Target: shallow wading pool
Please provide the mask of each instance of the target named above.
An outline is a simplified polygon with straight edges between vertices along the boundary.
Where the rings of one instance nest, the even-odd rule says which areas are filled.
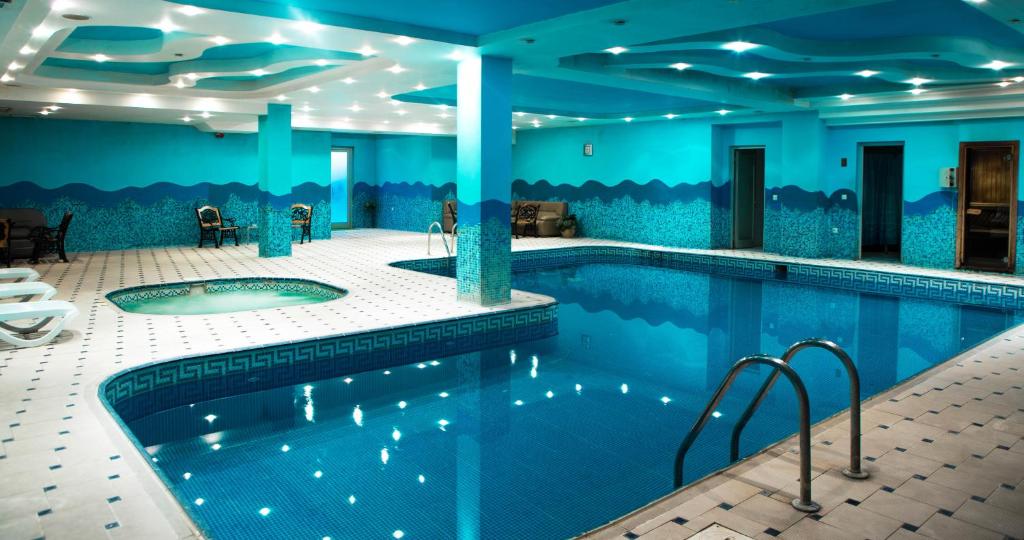
[[[416,346],[361,362],[325,360],[307,369],[280,368],[204,380],[177,375],[186,381],[155,391],[118,393],[128,376],[136,386],[155,387],[155,376],[130,372],[110,380],[104,390],[108,402],[185,508],[211,538],[383,539],[390,538],[564,538],[585,532],[672,491],[674,451],[728,369],[741,356],[762,352],[778,355],[795,340],[822,336],[843,345],[859,366],[864,397],[878,393],[1020,322],[1017,303],[977,297],[979,305],[922,298],[933,293],[908,286],[898,295],[796,283],[776,268],[691,271],[656,257],[575,257],[517,253],[513,287],[549,295],[558,300],[557,331],[480,339],[456,347],[454,338],[438,348]],[[769,371],[763,368],[742,374],[687,459],[687,482],[728,465],[728,440],[733,423]],[[808,350],[793,360],[811,395],[813,421],[821,420],[847,406],[846,373],[825,351]],[[789,385],[777,384],[744,432],[741,451],[746,456],[796,431],[796,402]],[[407,265],[444,274],[447,266],[434,260]],[[337,356],[374,353],[340,346]],[[382,369],[353,369],[354,364]]]
[[[265,309],[319,303],[339,299],[347,294],[346,290],[310,280],[279,278],[235,278],[192,282],[184,282],[135,287],[113,291],[107,295],[108,300],[126,312],[156,315],[201,315]]]

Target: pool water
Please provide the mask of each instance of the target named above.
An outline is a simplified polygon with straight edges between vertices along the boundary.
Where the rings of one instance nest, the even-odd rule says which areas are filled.
[[[341,298],[348,292],[325,284],[300,279],[250,278],[216,280],[202,283],[181,283],[136,287],[113,292],[108,295],[108,299],[126,312],[156,315],[201,315],[225,313],[319,303]]]
[[[858,364],[864,397],[875,394],[1015,324],[1020,315],[1012,311],[635,265],[585,264],[514,273],[514,288],[551,295],[560,301],[558,336],[446,358],[424,358],[418,363],[197,403],[143,417],[128,424],[180,500],[212,538],[379,539],[553,539],[573,536],[608,522],[671,491],[675,450],[730,366],[742,356],[761,352],[779,355],[793,342],[810,337],[825,337],[842,345]],[[728,464],[728,438],[734,421],[769,371],[765,367],[742,374],[687,458],[686,481],[692,481]],[[813,420],[820,420],[847,406],[846,375],[840,364],[824,351],[808,350],[792,361],[811,393]],[[776,385],[743,434],[742,451],[745,456],[797,431],[793,390],[783,381]]]

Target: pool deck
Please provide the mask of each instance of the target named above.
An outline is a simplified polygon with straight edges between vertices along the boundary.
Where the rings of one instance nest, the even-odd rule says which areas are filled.
[[[43,280],[59,288],[57,298],[74,302],[82,312],[53,345],[29,349],[0,348],[0,532],[1,539],[197,538],[201,536],[101,403],[96,392],[104,379],[124,369],[155,361],[492,312],[551,302],[545,296],[516,291],[512,304],[488,309],[455,301],[454,280],[388,267],[391,261],[425,258],[425,234],[377,230],[339,231],[333,239],[293,246],[292,258],[258,259],[255,245],[201,249],[180,247],[74,254],[70,264],[37,264]],[[797,485],[795,440],[786,441],[593,533],[594,538],[689,538],[714,522],[752,538],[786,537],[791,538],[1024,538],[1024,370],[1024,327],[1018,327],[866,403],[863,418],[865,464],[872,477],[858,482],[837,474],[846,462],[847,415],[841,414],[814,429],[814,498],[824,508],[810,517],[788,506]],[[322,304],[218,315],[162,316],[121,313],[103,297],[112,290],[136,285],[239,276],[302,277],[349,289],[347,298]],[[988,282],[1024,284],[1024,279],[1010,276],[923,269],[876,261],[805,260],[747,251],[675,250],[949,277]],[[610,241],[554,238],[514,240],[516,250],[588,245],[646,246]]]

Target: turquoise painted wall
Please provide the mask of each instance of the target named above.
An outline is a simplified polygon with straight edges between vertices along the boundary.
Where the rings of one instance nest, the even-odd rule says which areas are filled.
[[[0,148],[0,199],[5,207],[37,207],[43,209],[49,223],[56,223],[66,209],[76,213],[67,241],[70,252],[188,244],[197,240],[194,207],[209,203],[221,206],[223,215],[236,218],[240,224],[257,223],[258,185],[257,135],[227,134],[220,139],[187,126],[24,118],[0,119],[0,133],[12,134]],[[330,133],[293,132],[293,200],[317,205],[314,237],[329,236],[329,165]]]
[[[423,232],[433,221],[440,221],[442,216],[442,200],[455,199],[456,143],[455,137],[434,136],[378,135],[376,139],[376,180],[377,226],[381,228]]]

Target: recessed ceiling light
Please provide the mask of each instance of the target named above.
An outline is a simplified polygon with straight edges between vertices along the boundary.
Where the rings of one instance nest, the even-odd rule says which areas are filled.
[[[328,62],[326,59],[319,59],[314,62],[316,66],[322,66],[320,67],[327,66]]]
[[[300,110],[307,113],[315,110],[307,103],[302,106]]]
[[[844,93],[838,96],[841,100],[845,101],[848,100],[853,97],[853,95],[846,93]]]
[[[203,117],[201,118],[207,119],[211,117],[213,115],[207,111],[203,111],[199,116]]]
[[[358,81],[351,77],[347,77],[343,79],[340,81],[347,85],[350,85]]]
[[[994,84],[998,85],[997,86],[1005,88],[1006,87],[1010,86],[1012,83],[1007,81],[1002,81]]]
[[[1003,61],[999,60],[994,60],[980,67],[988,68],[995,70],[1000,70],[1007,67],[1014,65],[1013,63]]]
[[[19,51],[20,54],[24,55],[28,55],[32,54],[36,52],[36,50],[26,45],[22,47]]]
[[[1024,82],[1024,76],[1017,76],[1012,79],[1013,82],[1018,83]]]
[[[692,65],[684,62],[680,62],[672,64],[669,67],[673,68],[679,71],[681,71],[689,68],[693,66]]]
[[[302,20],[294,23],[294,27],[299,30],[305,33],[312,33],[320,31],[323,27],[323,26],[313,21],[306,20]]]
[[[347,108],[354,112],[359,112],[363,110],[363,108],[357,103],[356,103],[351,106]]]
[[[192,118],[191,117],[186,115],[187,116],[182,117],[181,120],[187,123],[191,122],[192,120]]]
[[[513,131],[514,130],[518,130],[519,128],[519,126],[514,126],[516,125],[512,126]]]
[[[535,119],[530,123],[535,127],[540,127],[542,124],[539,120]]]
[[[578,117],[580,118],[575,119],[580,122],[583,122],[587,120],[585,117]]]
[[[187,78],[193,81],[197,80],[199,78],[197,74],[195,73],[188,73],[184,76]]]
[[[275,32],[275,33],[268,37],[267,41],[274,45],[280,45],[286,42],[286,40],[280,34]]]
[[[217,45],[221,46],[226,44],[230,42],[230,39],[223,36],[214,36],[210,38],[210,41]]]
[[[356,51],[363,56],[371,56],[379,52],[367,45],[365,45]]]
[[[548,114],[550,115],[546,115],[547,118],[553,120],[556,118],[557,118],[557,116],[553,114]]]
[[[721,48],[732,51],[740,53],[759,47],[759,45],[753,43],[742,41],[734,41],[732,42],[724,43]]]
[[[624,47],[618,46],[608,48],[603,51],[614,55],[618,55],[628,51],[628,49]]]
[[[184,88],[185,86],[184,80],[182,78],[178,78],[176,82],[175,81],[175,86],[180,89]]]
[[[267,70],[261,69],[250,70],[250,74],[255,75],[253,76],[261,77],[268,74]]]
[[[11,62],[8,66],[8,70],[14,71],[18,70],[24,67],[23,65],[19,64],[16,62]]]
[[[180,28],[173,23],[173,22],[166,18],[164,18],[158,23],[152,26],[155,28],[160,30],[164,33],[171,33],[176,31]]]
[[[74,7],[74,3],[69,0],[56,0],[51,4],[51,8],[55,11],[62,11]]]
[[[527,113],[520,111],[516,111],[518,112],[514,112],[514,115],[518,117],[521,117],[525,115]]]
[[[316,93],[320,92],[320,91],[319,87],[315,86],[313,86],[307,89],[310,92],[315,94]]]
[[[103,63],[111,59],[107,56],[103,54],[96,54],[91,57],[97,62]]]
[[[466,58],[466,54],[464,51],[457,49],[446,56],[450,59],[454,61],[461,61]]]
[[[628,123],[633,121],[634,119],[631,117],[626,117],[622,119]]]
[[[663,115],[665,118],[670,120],[675,118],[677,115],[671,113]]]
[[[407,114],[407,111],[406,111],[402,109],[399,109],[395,111],[395,114],[398,114],[399,116],[403,116]]]
[[[906,81],[906,82],[915,86],[920,86],[920,85],[932,82],[931,80],[918,77],[913,78]]]
[[[275,97],[275,99],[278,101],[284,101],[288,99],[287,95],[281,94]]]
[[[57,105],[50,105],[52,106],[48,106],[47,108],[52,111],[55,112],[62,109],[63,108]]]
[[[719,115],[724,116],[728,114],[733,111],[723,109],[719,109],[721,110],[716,111]]]
[[[376,94],[377,97],[381,99],[386,99],[390,97],[388,93],[382,90]]]
[[[43,37],[48,36],[53,32],[49,28],[43,25],[40,25],[33,29],[32,34],[33,37]]]
[[[879,72],[877,71],[865,69],[857,72],[854,74],[857,75],[867,78],[879,74]]]
[[[398,74],[403,72],[407,70],[399,64],[396,64],[386,69],[388,71],[394,74]]]
[[[926,90],[921,88],[914,88],[907,91],[910,93],[914,95],[918,95],[922,93],[926,92]]]
[[[0,78],[0,82],[7,83],[7,82],[11,82],[15,80],[15,78],[8,73],[4,73]]]
[[[752,72],[746,73],[742,76],[755,80],[758,80],[770,76],[771,74],[759,72]]]
[[[177,9],[181,14],[191,17],[201,14],[205,11],[193,5],[184,5]]]
[[[406,46],[416,41],[416,40],[407,36],[399,36],[391,40],[394,42],[402,46]]]
[[[450,117],[450,116],[448,113],[444,112],[443,112],[437,116],[441,118],[444,119],[446,119]]]
[[[40,115],[41,114],[45,116],[51,114],[50,110],[44,109],[40,111]]]
[[[426,89],[426,86],[421,82],[414,86],[414,89],[418,91],[422,91]]]

